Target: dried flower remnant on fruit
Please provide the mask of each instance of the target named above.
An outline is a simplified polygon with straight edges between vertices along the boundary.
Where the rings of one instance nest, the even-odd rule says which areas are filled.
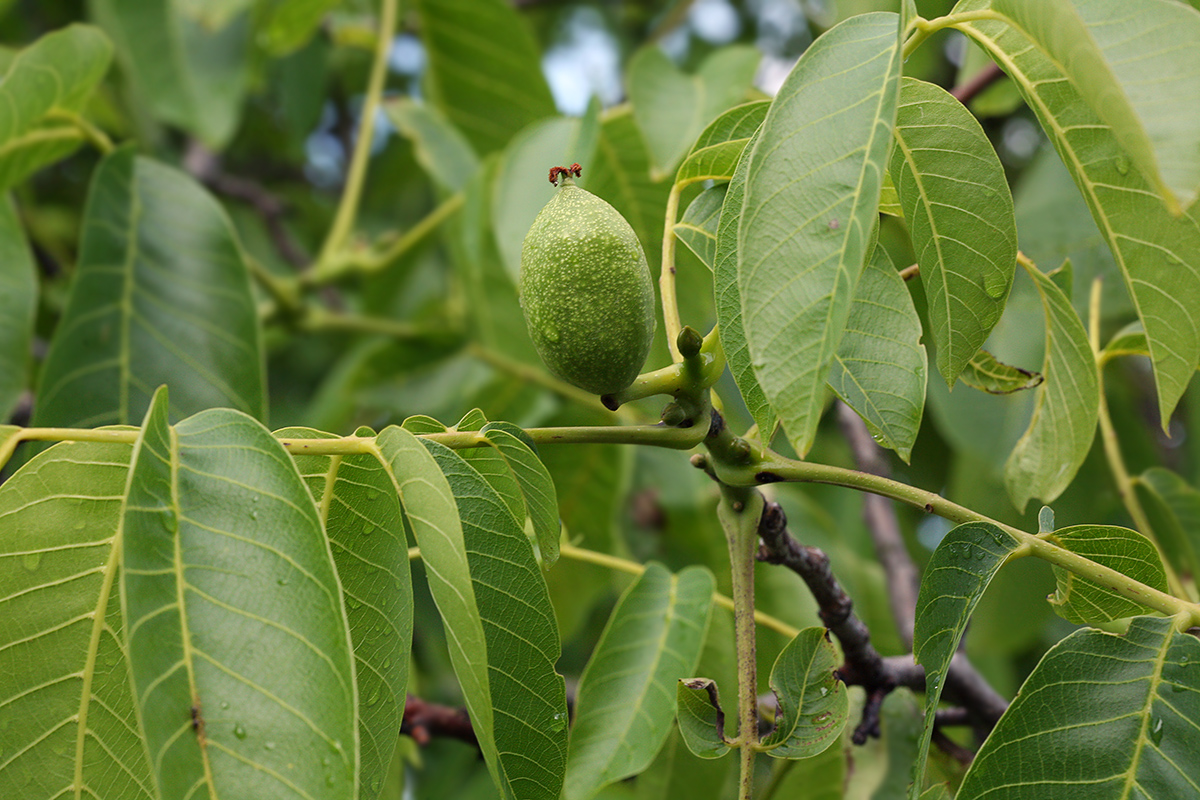
[[[656,324],[654,288],[645,255],[633,229],[613,206],[573,183],[582,173],[582,167],[576,163],[568,167],[556,166],[549,170],[550,181],[558,186],[552,198],[540,212],[523,241],[519,293],[530,336],[540,357],[553,374],[572,385],[602,396],[629,387],[646,361]]]

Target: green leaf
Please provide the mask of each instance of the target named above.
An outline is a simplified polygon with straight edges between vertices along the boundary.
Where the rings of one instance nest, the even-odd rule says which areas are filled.
[[[561,651],[556,622],[544,579],[534,558],[531,543],[504,508],[503,501],[479,474],[452,450],[429,440],[421,440],[451,486],[459,514],[475,606],[467,611],[481,622],[486,646],[472,660],[484,659],[487,674],[475,704],[468,703],[474,728],[493,775],[506,797],[557,800],[562,789],[567,752],[567,711],[563,678],[554,670]],[[477,704],[490,704],[492,726],[481,729],[474,710]]]
[[[756,48],[738,45],[720,48],[707,57],[693,75],[683,73],[657,44],[651,43],[639,50],[630,61],[628,68],[629,95],[635,117],[645,139],[652,159],[651,177],[657,181],[670,174],[708,124],[720,113],[743,98],[755,74],[761,55]],[[730,159],[730,168],[736,159]]]
[[[679,679],[677,686],[677,710],[680,733],[689,750],[698,757],[704,759],[720,758],[730,750],[725,738],[725,716],[720,704],[716,683],[708,678]]]
[[[0,757],[0,797],[73,797],[77,791],[90,791],[94,796],[154,800],[151,773],[139,732],[123,646],[123,626],[117,584],[120,539],[118,533],[131,449],[128,444],[60,443],[33,458],[0,486],[0,617],[6,621],[0,629],[0,716],[4,727]],[[178,709],[182,724],[189,718],[186,704]]]
[[[841,746],[831,746],[811,758],[800,760],[781,760],[773,764],[774,774],[771,781],[775,791],[773,796],[781,798],[802,798],[806,800],[857,800],[862,796],[853,795],[847,784],[852,774],[863,770],[865,766],[855,751],[853,772],[848,775],[847,754]],[[775,778],[781,771],[784,777]]]
[[[744,150],[729,184],[719,219],[714,267],[714,289],[716,300],[719,335],[729,368],[743,399],[757,426],[760,440],[770,442],[776,425],[776,416],[755,374],[743,321],[743,309],[738,279],[738,261],[739,221],[744,210],[745,181],[754,144],[759,134],[755,134]]]
[[[1150,353],[1149,344],[1143,327],[1140,322],[1131,322],[1115,334],[1104,347],[1103,356],[1106,360],[1121,356],[1135,355],[1149,357]]]
[[[417,161],[436,184],[444,190],[453,192],[462,190],[478,169],[479,160],[465,136],[456,128],[434,107],[419,103],[408,97],[397,97],[384,100],[383,108],[400,133],[412,141]]]
[[[723,795],[727,774],[733,760],[698,760],[692,756],[680,734],[674,729],[652,764],[638,775],[636,781],[636,800],[662,800],[666,798],[686,798],[690,800],[719,800]]]
[[[519,485],[525,502],[525,510],[530,520],[544,567],[549,568],[558,560],[561,532],[555,488],[552,477],[531,446],[523,440],[524,431],[508,423],[493,422],[484,426],[481,430],[492,446],[501,454]],[[519,522],[524,523],[524,517]]]
[[[567,769],[565,800],[589,800],[604,786],[640,772],[650,764],[670,732],[675,709],[672,689],[681,678],[695,671],[703,643],[716,582],[707,568],[692,566],[675,575],[659,564],[651,563],[619,600],[580,680]]]
[[[727,192],[728,184],[718,184],[702,191],[689,205],[680,221],[675,224],[673,229],[676,237],[688,247],[711,271],[714,267],[717,249],[717,232],[722,208]]]
[[[81,112],[96,86],[107,71],[112,55],[112,45],[99,29],[85,25],[72,25],[42,37],[16,55],[0,83],[0,189],[8,189],[39,169],[64,157],[74,151],[83,140],[81,132],[69,118]]]
[[[9,197],[0,197],[0,422],[8,420],[27,384],[29,362],[37,308],[38,288],[36,268],[18,216]],[[6,84],[0,84],[1,92]]]
[[[1097,116],[1110,127],[1120,146],[1173,215],[1192,204],[1200,190],[1200,149],[1196,148],[1195,131],[1200,122],[1200,109],[1179,99],[1200,96],[1200,51],[1193,46],[1200,38],[1200,13],[1170,0],[1140,0],[1126,8],[1100,0],[1058,0],[1031,4],[1017,0],[992,0],[990,6],[1026,35],[1042,57],[1054,62]]]
[[[508,271],[500,253],[493,229],[492,187],[497,173],[498,161],[494,157],[485,161],[466,186],[464,206],[453,225],[450,246],[450,253],[466,296],[471,331],[475,339],[488,348],[528,364],[541,364],[529,334],[519,302],[514,273]]]
[[[770,101],[755,101],[731,108],[712,121],[698,137],[680,166],[675,179],[676,185],[684,185],[703,180],[731,180],[742,152],[765,118],[771,105]]]
[[[1200,285],[1200,208],[1180,217],[1172,217],[1137,169],[1133,169],[1114,132],[1091,109],[1067,75],[1018,30],[1003,23],[981,20],[958,26],[978,41],[1014,80],[1041,123],[1086,200],[1096,224],[1112,252],[1149,338],[1161,419],[1164,427],[1200,360]],[[960,11],[987,9],[987,0],[971,0],[956,7]],[[1174,97],[1168,105],[1180,106]]]
[[[318,29],[325,14],[339,5],[342,0],[280,0],[272,5],[270,14],[257,38],[257,42],[275,56],[283,56],[293,52],[306,44]]]
[[[424,83],[427,97],[467,137],[476,152],[484,155],[504,146],[522,127],[555,113],[555,105],[541,69],[537,42],[520,14],[506,0],[417,0],[415,6],[428,60]]]
[[[761,749],[776,758],[802,759],[817,755],[839,739],[848,718],[848,699],[846,687],[835,674],[841,662],[825,628],[811,627],[801,631],[780,653],[772,669],[770,683],[779,707],[775,729],[761,742]]]
[[[413,601],[405,529],[400,505],[390,476],[374,455],[324,456],[293,454],[293,459],[314,500],[331,547],[338,578],[342,586],[356,665],[360,751],[359,797],[378,798],[394,753],[405,704],[413,626]],[[280,441],[338,437],[308,428],[287,428],[273,432]],[[355,436],[374,437],[372,429],[360,427]]]
[[[992,523],[973,522],[960,525],[948,532],[935,551],[923,574],[915,614],[913,649],[916,661],[925,668],[926,682],[925,725],[910,792],[912,800],[919,796],[936,712],[950,662],[958,646],[972,611],[988,585],[1018,542]]]
[[[670,191],[670,181],[652,178],[649,152],[635,121],[630,107],[626,105],[608,112],[603,117],[595,167],[588,172],[587,189],[611,204],[624,216],[636,233],[645,251],[652,272],[661,261],[664,217],[663,211]]]
[[[265,797],[297,793],[333,798],[354,798],[357,792],[359,746],[354,661],[341,587],[316,507],[290,456],[260,423],[229,408],[206,411],[169,427],[166,390],[159,390],[152,401],[132,459],[121,533],[121,602],[126,625],[125,637],[139,718],[160,796],[178,798],[194,792]]]
[[[120,61],[154,118],[199,137],[210,148],[219,149],[229,141],[239,125],[247,82],[252,27],[250,13],[244,12],[219,29],[210,28],[203,20],[190,15],[182,4],[169,0],[98,0],[92,5],[97,20],[117,45]]]
[[[413,415],[404,420],[401,427],[405,430],[415,434],[430,433],[443,433],[447,431],[447,427],[437,420],[432,417],[425,415]]]
[[[921,800],[953,800],[953,797],[947,784],[943,783],[931,786],[920,795]]]
[[[170,384],[172,420],[212,407],[231,407],[262,420],[266,413],[264,364],[258,317],[246,266],[228,218],[214,199],[186,175],[124,148],[105,158],[96,169],[86,205],[79,265],[39,379],[35,426],[86,426],[134,422],[144,414],[155,386]]]
[[[860,278],[843,334],[828,377],[829,387],[863,419],[876,441],[893,450],[908,464],[922,418],[926,387],[926,351],[921,342],[922,326],[907,288],[884,249],[877,247]]]
[[[855,287],[869,252],[896,105],[899,68],[896,14],[868,14],[850,18],[820,37],[802,56],[777,95],[751,151],[737,238],[737,273],[746,337],[756,377],[798,454],[805,454],[812,442],[824,402],[826,378],[848,316]]]
[[[1194,746],[1200,715],[1200,644],[1193,635],[1176,631],[1173,618],[1138,617],[1123,636],[1090,629],[1077,630],[1046,653],[974,759],[957,796],[958,800],[1000,796],[1017,800],[1084,800],[1120,800],[1155,797],[1187,797],[1200,795],[1200,751]]]
[[[883,179],[881,190],[879,206],[879,213],[903,219],[904,215],[904,211],[890,173],[885,173]]]
[[[15,449],[21,440],[21,436],[25,429],[20,426],[0,424],[0,473],[2,473],[4,467],[12,456]]]
[[[1044,375],[1002,363],[986,350],[980,349],[970,360],[958,378],[966,385],[991,394],[1005,395],[1037,387],[1044,381]]]
[[[984,132],[971,113],[944,89],[912,78],[902,79],[890,171],[910,233],[927,299],[930,325],[936,349],[938,370],[951,388],[974,354],[979,350],[1000,317],[1013,282],[1017,250],[1017,236],[1012,199],[1003,167]]]
[[[594,105],[585,118],[556,117],[539,122],[520,132],[507,147],[491,187],[492,197],[491,201],[493,232],[507,271],[515,282],[519,274],[524,239],[539,212],[552,198],[557,190],[548,180],[549,166],[583,164],[583,174],[577,185],[587,188],[599,136],[598,105]]]
[[[1017,444],[1005,465],[1005,485],[1016,508],[1022,511],[1030,499],[1035,497],[1046,503],[1055,500],[1071,482],[1091,447],[1099,414],[1099,393],[1097,371],[1086,332],[1068,299],[1051,279],[1035,268],[1026,267],[1041,297],[1046,320],[1046,353],[1042,372],[1046,380],[1036,389],[1034,412],[1028,428]]]
[[[1117,526],[1077,525],[1055,531],[1051,540],[1063,548],[1123,574],[1159,591],[1168,592],[1167,580],[1160,556],[1154,544],[1141,533]],[[1055,566],[1057,590],[1049,599],[1056,612],[1066,620],[1080,625],[1108,623],[1114,620],[1146,613],[1148,608],[1079,575]]]
[[[1147,470],[1135,479],[1134,486],[1164,552],[1179,571],[1197,578],[1200,574],[1200,493],[1176,474],[1159,466]]]

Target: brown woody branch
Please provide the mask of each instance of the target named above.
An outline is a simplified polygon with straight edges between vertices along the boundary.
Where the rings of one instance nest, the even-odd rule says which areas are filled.
[[[466,709],[461,707],[451,707],[427,702],[420,698],[408,694],[400,732],[412,737],[418,745],[425,746],[435,737],[452,738],[473,745],[479,745]]]
[[[973,99],[994,83],[1006,75],[997,64],[991,62],[966,83],[956,87],[951,91],[951,95],[957,99],[965,106]]]

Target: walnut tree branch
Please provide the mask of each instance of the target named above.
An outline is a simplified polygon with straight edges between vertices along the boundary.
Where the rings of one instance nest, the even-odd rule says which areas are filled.
[[[426,746],[433,737],[452,738],[478,747],[478,742],[466,709],[461,707],[451,707],[432,703],[408,694],[406,701],[401,729],[401,733],[409,735],[421,746]]]

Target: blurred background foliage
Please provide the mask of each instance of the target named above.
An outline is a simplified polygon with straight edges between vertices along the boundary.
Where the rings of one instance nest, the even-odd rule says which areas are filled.
[[[531,378],[542,370],[527,341],[512,282],[523,232],[549,194],[545,169],[572,153],[587,152],[583,184],[618,205],[642,236],[652,265],[657,262],[668,179],[654,177],[674,132],[699,133],[691,102],[630,108],[630,68],[640,57],[668,88],[710,79],[729,95],[723,106],[771,94],[816,35],[852,14],[898,8],[895,0],[486,0],[403,1],[354,238],[364,243],[402,236],[455,196],[462,200],[445,223],[378,269],[315,285],[304,302],[326,315],[288,313],[262,294],[269,377],[269,424],[350,432],[360,423],[378,428],[421,413],[452,423],[470,408],[523,425],[612,424],[610,411],[548,390]],[[331,223],[349,162],[372,57],[377,4],[368,0],[178,0],[162,3],[203,46],[187,53],[189,99],[170,94],[172,76],[144,45],[154,22],[121,0],[87,2],[0,1],[0,58],[71,21],[98,21],[118,44],[116,63],[86,111],[112,138],[184,169],[207,185],[232,217],[245,249],[267,272],[290,280],[310,269]],[[728,557],[715,515],[715,488],[677,452],[609,445],[543,447],[570,539],[584,547],[678,568],[696,563],[708,565],[728,592]],[[1129,299],[1084,202],[1012,86],[1003,78],[970,101],[1012,178],[1021,249],[1046,271],[1070,259],[1074,304],[1082,314],[1092,278],[1104,276],[1105,338],[1133,318]],[[1028,395],[991,396],[931,380],[929,407],[909,466],[892,457],[893,475],[1003,521],[1036,530],[1036,506],[1019,516],[1004,492],[1000,470],[1031,414]],[[1043,600],[1054,586],[1049,566],[1029,558],[1001,572],[977,610],[966,643],[973,661],[1001,692],[1010,697],[1044,650],[1071,629]],[[778,486],[772,493],[785,507],[797,538],[824,549],[884,655],[902,652],[858,494],[831,486]],[[40,270],[41,289],[30,386],[61,312],[79,244],[82,201],[99,155],[86,147],[16,187],[14,195]],[[1132,474],[1164,464],[1194,484],[1200,475],[1200,446],[1190,434],[1200,412],[1194,386],[1162,434],[1146,362],[1124,358],[1112,366],[1108,399]],[[627,576],[564,558],[547,576],[565,642],[560,671],[576,681]],[[444,740],[418,750],[409,740],[395,766],[397,782],[406,762],[423,766],[408,798],[491,798],[495,791],[472,747]],[[988,348],[1006,362],[1037,370],[1042,352],[1041,310],[1029,279],[1018,270],[1017,284]],[[1053,507],[1060,527],[1085,522],[1127,524],[1097,444],[1076,480]],[[420,587],[412,691],[430,700],[458,702],[437,613]],[[904,73],[951,88],[969,81],[989,62],[964,36],[943,32],[909,58]],[[794,574],[760,565],[759,608],[799,628],[818,623],[813,601]],[[679,291],[683,322],[706,331],[715,321],[710,273],[686,247],[678,248]],[[718,609],[700,672],[732,687],[731,620]],[[950,523],[900,508],[905,535],[918,562],[926,560]],[[811,458],[852,467],[853,461],[832,415],[827,415]],[[851,787],[865,798],[887,783],[886,757],[862,756]],[[904,227],[885,216],[880,237],[898,266],[914,263]],[[639,785],[615,785],[604,797],[648,796],[678,743],[672,741]],[[751,424],[730,380],[718,387],[735,430]],[[887,723],[890,739],[870,748],[902,747],[916,735],[895,711]],[[758,653],[765,672],[785,641],[763,630]],[[729,759],[696,767],[707,787],[720,787]],[[947,13],[950,0],[917,0],[925,18]],[[624,410],[622,419],[658,417],[655,402]],[[503,78],[490,88],[458,78],[493,71]],[[648,369],[669,362],[660,329]],[[27,420],[29,396],[13,420]],[[730,79],[749,63],[744,84]],[[909,283],[922,311],[921,286]],[[888,708],[912,700],[900,692]],[[372,327],[363,318],[397,323]]]

